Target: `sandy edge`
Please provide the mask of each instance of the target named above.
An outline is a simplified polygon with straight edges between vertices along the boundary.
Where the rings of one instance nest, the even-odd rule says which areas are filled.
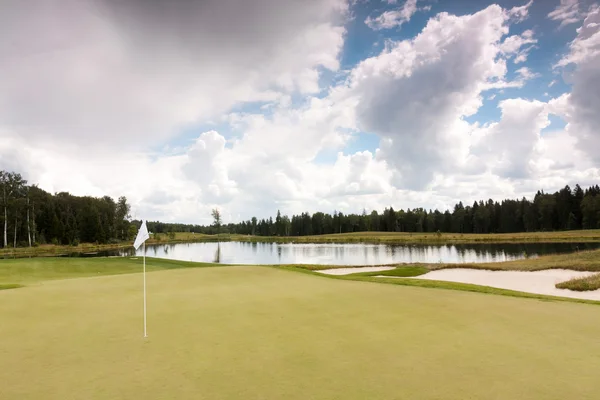
[[[585,277],[596,274],[598,272],[566,270],[568,269],[551,269],[536,271],[496,271],[461,268],[452,268],[432,271],[420,276],[411,277],[411,279],[437,280],[442,281],[465,283],[538,294],[600,301],[600,290],[582,292],[556,288],[555,284],[576,278]],[[398,278],[381,275],[377,278]]]

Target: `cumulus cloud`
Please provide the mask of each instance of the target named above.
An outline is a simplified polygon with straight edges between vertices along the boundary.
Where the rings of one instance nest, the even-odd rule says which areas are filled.
[[[225,138],[216,131],[203,132],[188,149],[186,154],[187,160],[182,169],[188,179],[198,186],[202,194],[202,199],[207,202],[212,203],[227,203],[238,193],[237,184],[229,178],[227,167],[227,156],[228,150],[225,148],[226,142]]]
[[[501,120],[486,127],[477,132],[478,139],[470,152],[481,159],[481,162],[487,166],[492,173],[500,177],[515,179],[522,179],[527,178],[531,175],[530,162],[533,158],[534,150],[539,142],[541,130],[549,125],[547,104],[539,101],[530,101],[519,98],[503,100],[499,104],[502,113]]]
[[[532,29],[513,35],[510,26],[527,18],[531,2],[507,10],[493,4],[471,15],[438,14],[412,39],[386,42],[384,51],[340,72],[348,7],[344,1],[259,0],[251,5],[241,1],[174,2],[168,13],[161,2],[75,1],[39,1],[36,7],[25,7],[22,2],[3,3],[0,22],[0,64],[0,106],[0,169],[15,169],[50,192],[65,190],[78,194],[128,196],[135,216],[170,221],[210,223],[210,209],[218,205],[227,221],[270,216],[277,207],[285,213],[328,211],[354,212],[387,207],[450,207],[457,201],[529,195],[542,184],[546,189],[578,180],[582,185],[600,177],[593,150],[600,147],[595,129],[598,125],[598,19],[591,11],[556,70],[572,65],[573,92],[547,102],[517,98],[500,101],[501,119],[479,123],[467,123],[467,117],[476,115],[485,99],[494,99],[493,88],[506,97],[538,74],[527,67],[515,68],[512,63],[523,63],[538,41]],[[359,131],[377,134],[381,141],[378,150],[348,152],[347,146]],[[424,7],[411,0],[402,3],[389,24],[401,25]],[[203,127],[190,145],[168,142],[189,125]],[[548,132],[548,114],[558,115],[568,123],[567,128]],[[315,162],[321,153],[336,154],[330,162]],[[334,82],[329,88],[322,78],[335,74]],[[166,142],[177,150],[161,152]],[[217,122],[212,130],[206,127],[209,120]]]
[[[319,70],[323,68],[335,71],[339,68],[338,56],[343,43],[343,24],[347,7],[344,0],[309,0],[301,3],[290,0],[262,0],[250,3],[230,0],[151,2],[143,1],[36,0],[25,2],[3,2],[0,18],[0,74],[4,77],[0,85],[0,121],[6,129],[18,129],[19,134],[32,140],[68,140],[85,145],[108,146],[115,141],[131,148],[139,145],[140,141],[165,140],[184,127],[219,115],[235,104],[254,101],[271,101],[286,93],[313,93],[318,91]]]
[[[384,161],[379,161],[375,159],[372,153],[367,151],[345,156],[343,153],[339,153],[330,178],[335,177],[335,179],[325,183],[328,185],[322,189],[322,195],[327,197],[334,196],[373,195],[383,194],[392,189],[390,182],[391,174]]]
[[[431,19],[421,33],[413,39],[393,43],[377,56],[362,61],[351,73],[346,91],[347,96],[356,98],[356,115],[358,127],[362,130],[378,134],[383,139],[377,157],[388,162],[395,172],[394,183],[397,187],[419,189],[424,187],[440,172],[457,168],[467,156],[471,126],[462,118],[476,113],[482,103],[481,94],[483,90],[514,85],[503,80],[507,70],[505,58],[499,57],[502,53],[500,40],[508,33],[507,21],[511,18],[500,6],[492,5],[477,13],[460,17],[442,13]]]
[[[570,45],[569,52],[557,63],[556,68],[567,66],[573,66],[574,70],[571,75],[573,86],[570,95],[562,97],[560,101],[555,103],[555,107],[565,118],[568,123],[567,129],[578,141],[578,146],[594,160],[600,163],[600,153],[596,150],[600,148],[600,132],[598,128],[600,124],[600,116],[598,112],[600,106],[600,9],[597,8],[588,14],[578,32],[577,36]]]

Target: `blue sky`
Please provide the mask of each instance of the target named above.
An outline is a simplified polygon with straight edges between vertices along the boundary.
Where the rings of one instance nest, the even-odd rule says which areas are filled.
[[[85,195],[127,195],[137,215],[167,221],[208,222],[211,208],[220,207],[226,220],[272,216],[277,208],[286,213],[416,207],[450,209],[456,202],[531,196],[539,189],[554,190],[568,184],[598,184],[600,159],[593,149],[600,148],[598,105],[600,58],[600,8],[595,0],[472,1],[416,0],[255,0],[251,8],[242,0],[173,1],[166,3],[131,0],[124,2],[81,0],[64,7],[56,1],[35,6],[16,2],[0,5],[0,34],[9,45],[0,46],[0,75],[8,78],[0,94],[0,169],[16,170],[45,189]]]
[[[576,27],[572,25],[559,29],[557,23],[547,18],[547,14],[559,5],[559,1],[539,1],[531,3],[528,19],[511,27],[510,34],[520,34],[526,30],[530,29],[535,31],[538,43],[534,44],[527,61],[518,64],[508,63],[508,78],[517,78],[516,70],[523,67],[527,68],[538,76],[521,87],[490,91],[484,96],[485,101],[476,114],[464,118],[469,122],[483,125],[499,120],[502,115],[498,105],[501,100],[516,97],[546,101],[569,91],[570,85],[561,78],[560,71],[553,70],[552,66],[557,63],[569,44],[576,36]],[[386,41],[410,40],[420,33],[431,17],[441,12],[457,15],[467,15],[478,11],[490,4],[497,4],[506,9],[522,6],[527,3],[523,0],[486,2],[475,0],[450,1],[446,0],[421,1],[417,3],[419,7],[430,7],[430,9],[417,11],[408,22],[390,29],[373,30],[364,21],[369,17],[375,17],[387,11],[393,11],[404,5],[403,0],[392,4],[385,1],[358,1],[350,8],[351,16],[345,24],[346,31],[343,48],[340,54],[340,70],[345,71],[350,70],[363,60],[378,55],[383,49]],[[228,139],[237,137],[241,134],[226,123],[215,122],[189,126],[183,129],[166,143],[167,148],[184,150],[201,133],[208,130],[216,130]],[[344,148],[334,150],[326,149],[317,154],[315,161],[319,163],[333,163],[339,151],[349,154],[367,150],[374,153],[379,146],[379,136],[370,132],[357,131]],[[328,87],[336,84],[346,76],[343,72],[334,72],[321,68],[320,85],[322,89],[322,96],[326,95]],[[242,103],[231,108],[230,113],[268,114],[268,109],[264,107],[268,102]],[[566,123],[559,116],[550,115],[551,124],[543,130],[563,129]],[[297,95],[292,104],[300,106],[305,99]],[[555,83],[549,88],[551,81]]]

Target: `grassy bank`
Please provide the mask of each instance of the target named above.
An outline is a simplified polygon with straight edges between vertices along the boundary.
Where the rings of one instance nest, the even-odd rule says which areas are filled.
[[[271,237],[231,234],[209,235],[182,232],[173,234],[153,234],[147,242],[148,245],[217,241],[268,242],[291,243],[370,243],[393,244],[483,244],[550,243],[587,243],[600,242],[600,230],[580,230],[578,231],[514,233],[508,234],[465,234],[443,233],[439,235],[432,233],[371,232],[362,232],[339,234],[295,237]],[[133,242],[122,242],[111,244],[97,244],[83,243],[76,246],[52,245],[42,245],[34,247],[12,248],[0,249],[0,257],[51,256],[64,255],[72,253],[91,253],[103,251],[131,248]]]
[[[597,371],[600,366],[600,326],[597,322],[597,307],[563,302],[546,302],[449,290],[430,290],[319,277],[306,270],[301,274],[274,268],[233,267],[166,270],[148,273],[148,339],[142,339],[141,282],[139,274],[51,281],[21,289],[0,291],[0,340],[3,350],[0,359],[0,397],[7,400],[30,398],[51,400],[68,398],[121,399],[290,399],[440,399],[493,398],[532,400],[595,399],[600,388]]]
[[[443,233],[439,236],[435,233],[376,232],[361,232],[325,235],[294,237],[261,237],[260,241],[280,241],[284,242],[291,241],[301,243],[320,243],[324,242],[355,243],[363,242],[368,243],[400,244],[419,243],[423,244],[432,243],[466,244],[471,243],[556,243],[561,242],[565,243],[584,242],[600,242],[600,230],[579,230],[577,231],[543,232],[510,233],[502,234],[473,234]],[[253,236],[249,240],[255,240]]]
[[[596,274],[588,277],[574,279],[564,282],[559,283],[555,286],[560,289],[568,289],[578,291],[588,291],[600,289],[600,274]]]

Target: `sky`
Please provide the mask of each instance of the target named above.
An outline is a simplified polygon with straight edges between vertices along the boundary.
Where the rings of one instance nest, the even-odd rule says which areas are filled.
[[[287,215],[305,212],[356,212],[403,208],[450,209],[459,201],[532,197],[538,189],[550,192],[566,186],[600,184],[600,4],[585,0],[512,0],[489,2],[477,0],[170,0],[2,0],[0,8],[0,169],[19,172],[29,181],[52,193],[66,191],[76,195],[127,197],[134,217],[168,222],[211,223],[210,210],[219,207],[226,223],[272,216],[279,210]]]

